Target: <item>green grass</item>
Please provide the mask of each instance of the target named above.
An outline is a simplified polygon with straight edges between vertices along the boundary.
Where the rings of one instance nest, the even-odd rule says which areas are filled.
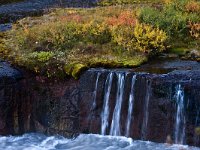
[[[98,4],[100,6],[104,6],[119,5],[134,4],[151,4],[149,5],[154,4],[163,4],[164,2],[164,0],[100,0]]]

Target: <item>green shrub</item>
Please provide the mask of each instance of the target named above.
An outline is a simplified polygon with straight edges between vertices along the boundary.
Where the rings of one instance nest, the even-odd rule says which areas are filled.
[[[40,52],[36,52],[30,53],[28,57],[31,59],[33,59],[35,61],[42,62],[46,62],[50,60],[54,55],[54,53],[50,52],[46,52],[42,51]]]
[[[141,3],[162,3],[162,0],[100,0],[98,3],[98,5],[103,6],[118,5],[132,4]]]
[[[133,27],[121,26],[117,26],[113,28],[112,29],[112,42],[118,46],[120,47],[116,49],[118,49],[118,53],[124,53],[122,52],[127,51],[131,52],[135,45],[134,45],[136,41],[135,40],[133,32]]]
[[[87,28],[86,35],[88,42],[90,42],[96,44],[105,44],[110,42],[111,40],[111,34],[110,30],[106,24],[102,23],[96,23],[94,22],[90,24],[89,25]]]
[[[152,26],[143,24],[137,24],[134,29],[134,36],[136,40],[135,44],[135,48],[143,52],[150,54],[156,54],[162,52],[164,49],[165,51],[165,43],[167,39],[167,37],[166,33],[158,28],[153,28]]]
[[[47,28],[48,27],[46,27],[37,34],[41,35],[38,37],[38,41],[41,45],[41,46],[49,49],[50,50],[64,51],[67,50],[72,49],[77,43],[80,39],[80,35],[79,31],[81,31],[81,25],[71,22],[67,23],[68,24],[64,23],[60,22],[61,23],[54,23]]]
[[[134,27],[128,27],[120,26],[114,29],[113,30],[113,42],[122,47],[125,52],[126,50],[132,53],[138,51],[150,54],[155,54],[161,52],[165,49],[165,43],[167,39],[167,37],[166,33],[158,28],[153,28],[152,26],[144,24],[135,24],[137,25],[133,28]]]
[[[181,37],[188,36],[189,34],[188,23],[189,21],[194,22],[199,22],[200,20],[199,14],[197,13],[189,13],[187,12],[185,7],[187,3],[187,1],[186,0],[180,1],[182,0],[171,0],[173,1],[167,4],[166,4],[162,10],[158,10],[154,8],[143,8],[140,13],[139,17],[140,21],[144,23],[153,25],[154,27],[158,27],[161,29],[162,29],[167,32],[167,34],[173,37],[175,36],[177,37]]]

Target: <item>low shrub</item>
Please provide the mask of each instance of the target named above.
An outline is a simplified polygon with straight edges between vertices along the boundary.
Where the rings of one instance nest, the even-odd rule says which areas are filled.
[[[130,4],[145,3],[163,3],[163,0],[100,0],[98,3],[99,6],[103,6],[118,5],[123,5]]]
[[[35,60],[39,62],[46,62],[50,60],[54,55],[53,52],[46,52],[42,51],[40,52],[36,52],[30,53],[28,57],[31,59]]]
[[[200,37],[200,23],[195,23],[189,22],[188,28],[189,26],[191,36],[197,39],[199,39]]]
[[[134,15],[132,11],[123,11],[123,12],[118,15],[119,16],[109,17],[106,21],[106,23],[110,26],[117,26],[121,25],[130,26],[134,27],[138,21],[137,20],[136,16]]]
[[[200,2],[194,1],[189,1],[185,6],[185,8],[187,12],[198,13],[200,12]]]
[[[125,52],[127,50],[132,53],[139,51],[142,52],[149,54],[156,54],[165,50],[165,43],[167,39],[167,37],[166,33],[158,28],[153,28],[152,26],[144,24],[136,24],[136,26],[134,28],[130,27],[119,26],[113,29],[112,35],[113,37],[113,42],[122,47]]]
[[[140,21],[144,23],[153,25],[154,27],[158,27],[161,29],[162,29],[167,32],[168,35],[172,37],[184,37],[189,35],[189,31],[188,24],[189,21],[197,23],[200,22],[200,18],[198,13],[192,13],[188,12],[185,7],[188,7],[188,9],[189,9],[189,5],[188,1],[184,0],[173,0],[168,3],[169,4],[164,5],[164,7],[162,10],[158,10],[154,8],[143,8],[140,13],[139,17]]]
[[[143,52],[150,54],[156,54],[161,52],[166,49],[165,44],[167,37],[166,33],[158,28],[153,28],[152,26],[144,24],[137,24],[134,29],[134,36],[136,41],[135,44],[135,48]]]
[[[86,28],[85,34],[87,39],[86,39],[87,41],[85,42],[89,42],[90,44],[90,42],[94,44],[105,44],[110,42],[111,40],[111,34],[110,30],[106,24],[102,23],[93,22],[89,24],[88,24]]]

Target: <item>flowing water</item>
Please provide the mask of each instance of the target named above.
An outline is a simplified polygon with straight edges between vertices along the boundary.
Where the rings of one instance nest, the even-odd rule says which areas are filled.
[[[142,131],[141,136],[142,140],[145,140],[146,138],[147,132],[148,118],[149,113],[148,109],[151,92],[151,82],[147,80],[146,83],[146,92],[145,101],[143,113],[144,113],[143,120],[142,129],[141,133]]]
[[[103,108],[101,116],[102,120],[101,130],[101,134],[104,135],[106,134],[106,130],[108,126],[109,110],[109,100],[111,89],[113,77],[114,73],[111,72],[107,77],[105,85],[105,89],[104,102]]]
[[[96,80],[95,87],[93,94],[93,101],[92,110],[94,110],[96,106],[96,100],[97,92],[98,88],[97,90],[98,86],[98,84],[99,78],[101,74],[102,73],[98,72]]]
[[[56,149],[65,150],[123,150],[176,150],[199,150],[199,148],[195,147],[191,147],[179,145],[171,145],[171,146],[166,144],[156,143],[144,141],[135,141],[130,138],[115,136],[107,136],[90,134],[86,135],[83,134],[78,136],[76,139],[69,139],[59,136],[52,136],[48,137],[42,134],[35,134],[29,133],[31,134],[26,134],[22,136],[18,136],[0,137],[0,149],[13,150],[58,150]]]
[[[113,114],[112,122],[111,124],[110,135],[119,136],[121,135],[120,126],[120,124],[121,110],[123,99],[124,88],[125,82],[125,74],[123,73],[117,73],[118,82],[117,93],[116,103]]]
[[[136,76],[135,74],[132,78],[131,85],[131,89],[129,97],[129,103],[128,112],[126,124],[126,134],[125,132],[126,137],[129,137],[130,127],[132,119],[132,115],[134,104],[134,95],[135,89],[134,91],[135,87]]]
[[[184,105],[184,91],[180,84],[176,87],[176,92],[175,96],[177,105],[176,120],[175,125],[175,143],[178,144],[184,144],[185,136],[185,119],[184,108],[185,110]]]

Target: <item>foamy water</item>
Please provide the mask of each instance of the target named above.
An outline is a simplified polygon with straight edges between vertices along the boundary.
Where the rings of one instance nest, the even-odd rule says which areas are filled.
[[[175,145],[169,146],[165,144],[151,142],[145,141],[136,141],[131,139],[131,138],[112,136],[108,136],[89,134],[90,135],[83,134],[79,136],[75,139],[69,139],[59,136],[46,136],[42,134],[38,134],[32,133],[30,134],[25,134],[21,136],[12,136],[0,137],[0,149],[11,150],[54,150],[58,149],[63,150],[113,150],[165,150],[200,150],[200,148],[180,145]]]

